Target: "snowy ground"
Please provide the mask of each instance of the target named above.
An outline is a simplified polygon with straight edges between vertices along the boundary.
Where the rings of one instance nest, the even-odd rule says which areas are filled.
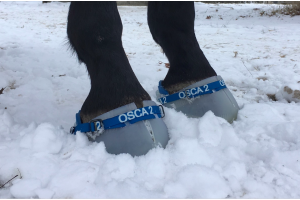
[[[182,198],[300,198],[300,103],[300,36],[300,17],[281,16],[265,17],[260,16],[261,10],[271,9],[270,5],[255,4],[245,5],[221,4],[220,5],[196,3],[195,31],[200,45],[212,66],[225,80],[241,108],[237,120],[231,125],[209,112],[200,119],[190,119],[181,113],[165,108],[166,114],[164,120],[169,129],[171,139],[165,149],[154,149],[144,156],[134,158],[127,154],[117,155],[106,154],[104,143],[90,143],[83,134],[72,135],[68,133],[75,120],[75,113],[79,110],[89,91],[90,83],[85,66],[78,64],[76,59],[66,48],[66,20],[69,3],[13,2],[0,2],[0,186],[16,175],[20,175],[0,190],[0,198]],[[146,7],[125,7],[118,7],[123,23],[123,44],[133,69],[142,85],[154,100],[158,81],[164,78],[168,70],[164,64],[167,60],[153,40],[147,26]]]

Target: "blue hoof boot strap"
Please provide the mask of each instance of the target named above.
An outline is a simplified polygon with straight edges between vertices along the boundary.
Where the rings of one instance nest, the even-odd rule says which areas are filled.
[[[152,101],[143,101],[144,108],[137,109],[134,103],[129,104],[110,111],[99,116],[87,123],[81,123],[80,110],[76,115],[76,122],[75,126],[71,128],[71,133],[75,135],[78,130],[86,134],[90,141],[94,141],[99,142],[103,141],[106,147],[107,152],[113,154],[128,153],[134,156],[144,155],[151,149],[158,146],[165,148],[169,139],[167,128],[161,118],[164,117],[163,106],[158,106]]]
[[[231,123],[236,119],[239,108],[237,103],[233,96],[226,86],[224,81],[221,76],[214,76],[195,83],[171,95],[165,90],[161,84],[161,80],[159,83],[158,90],[156,93],[158,101],[166,107],[173,108],[177,111],[181,111],[189,117],[193,117],[195,118],[202,117],[206,112],[210,110],[217,116],[221,117],[225,119],[230,123]]]

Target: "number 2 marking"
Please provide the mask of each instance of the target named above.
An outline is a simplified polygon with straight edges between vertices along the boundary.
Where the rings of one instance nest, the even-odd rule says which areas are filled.
[[[205,92],[209,91],[208,86],[209,85],[204,85],[205,91]]]
[[[166,101],[166,97],[162,97],[164,98],[161,98],[161,103],[163,104],[168,103]]]
[[[221,86],[224,86],[225,84],[224,80],[220,80],[219,82]]]
[[[100,130],[100,127],[101,125],[99,121],[98,122],[97,120],[96,125],[97,130]]]
[[[150,114],[154,114],[152,111],[152,106],[147,107],[150,109]]]

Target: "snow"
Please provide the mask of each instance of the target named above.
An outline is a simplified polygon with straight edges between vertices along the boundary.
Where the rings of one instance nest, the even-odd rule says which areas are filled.
[[[0,198],[300,198],[300,137],[299,133],[300,119],[300,68],[299,64],[300,44],[300,16],[260,16],[261,10],[269,10],[276,5],[252,4],[211,4],[195,3],[196,7],[195,34],[203,51],[218,74],[222,76],[241,108],[237,119],[232,125],[208,111],[201,119],[191,119],[171,109],[165,108],[166,116],[164,120],[169,130],[170,140],[166,149],[159,148],[153,149],[143,156],[133,157],[127,154],[115,155],[107,154],[104,143],[91,143],[84,134],[70,135],[69,130],[75,120],[75,113],[79,110],[89,91],[90,83],[85,66],[79,64],[66,45],[66,28],[69,3],[54,2],[46,4],[39,2],[0,2],[0,89],[5,88],[0,96],[0,186],[16,175],[18,176],[0,189]],[[123,23],[123,46],[134,71],[141,84],[154,100],[158,82],[164,78],[168,70],[164,64],[168,62],[160,48],[153,40],[147,25],[146,7],[131,7],[121,6],[119,10]]]

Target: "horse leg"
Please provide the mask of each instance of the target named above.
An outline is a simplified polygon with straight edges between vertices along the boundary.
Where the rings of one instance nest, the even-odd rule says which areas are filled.
[[[83,124],[89,121],[88,128],[92,122],[95,127],[100,128],[91,119],[104,123],[101,127],[105,127],[104,120],[117,117],[115,121],[120,124],[111,127],[123,127],[119,128],[106,129],[103,133],[90,135],[91,141],[104,142],[108,152],[113,154],[126,153],[133,155],[142,155],[155,146],[159,145],[165,147],[169,139],[166,127],[158,114],[146,117],[155,117],[130,123],[126,120],[145,117],[144,115],[151,113],[154,108],[158,109],[148,94],[139,83],[130,65],[123,48],[121,39],[122,31],[122,23],[117,8],[116,2],[72,2],[69,9],[67,32],[70,45],[76,53],[80,62],[85,63],[91,80],[91,89],[80,111],[80,117]],[[86,134],[89,135],[91,131],[89,129]],[[137,108],[148,107],[141,110]],[[136,113],[131,111],[136,109]],[[79,125],[77,123],[75,131]]]
[[[194,2],[148,2],[148,22],[151,33],[155,42],[161,46],[170,63],[170,68],[165,78],[161,84],[168,94],[176,93],[181,90],[192,89],[188,86],[194,85],[193,86],[207,85],[209,82],[222,81],[211,66],[200,48],[195,35],[194,30],[195,11]],[[199,98],[192,103],[181,99],[172,105],[162,101],[168,107],[176,106],[176,110],[181,111],[192,117],[201,117],[207,110],[214,110],[214,114],[221,116],[225,115],[227,116],[230,111],[230,117],[224,117],[231,122],[236,116],[238,107],[236,102],[229,90],[225,89],[209,95],[203,95],[199,101]],[[203,89],[192,90],[193,94],[200,93]],[[230,106],[229,110],[223,108]],[[225,82],[221,82],[222,86]],[[185,94],[181,94],[182,98]]]
[[[87,122],[99,115],[124,105],[134,102],[138,108],[143,107],[142,100],[151,100],[150,96],[143,88],[137,79],[130,65],[123,48],[121,39],[122,31],[122,23],[117,8],[116,2],[72,2],[69,10],[67,32],[70,45],[76,53],[80,62],[85,63],[91,80],[91,89],[81,109],[81,118],[83,122]]]

